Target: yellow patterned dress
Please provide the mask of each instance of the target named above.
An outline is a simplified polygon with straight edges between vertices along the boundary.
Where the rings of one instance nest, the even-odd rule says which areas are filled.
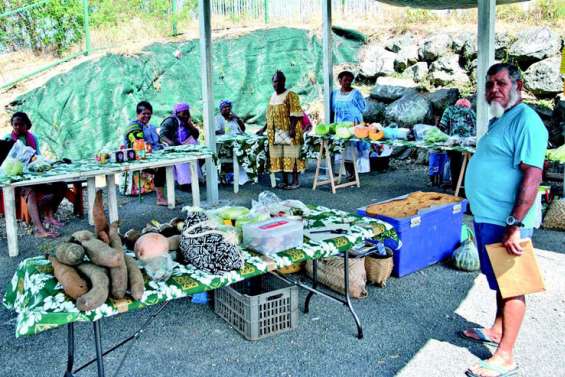
[[[303,112],[300,105],[299,96],[291,91],[287,90],[280,94],[274,93],[270,99],[266,114],[267,122],[267,133],[269,144],[270,171],[274,173],[279,172],[293,173],[295,166],[297,172],[302,172],[305,168],[305,160],[300,158],[300,153],[303,143],[303,133],[301,125],[301,120],[296,123],[296,128],[295,137],[291,140],[291,144],[275,144],[275,134],[276,130],[281,130],[288,133],[290,126],[290,116],[303,118]]]

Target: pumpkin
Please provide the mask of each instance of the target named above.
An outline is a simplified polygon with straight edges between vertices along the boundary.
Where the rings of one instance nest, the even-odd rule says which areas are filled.
[[[330,125],[324,123],[320,123],[315,126],[314,131],[315,135],[319,136],[323,136],[329,133],[330,129]]]
[[[347,139],[351,137],[351,133],[349,130],[349,128],[341,127],[336,129],[336,138],[343,139]]]
[[[159,233],[155,233],[151,232],[143,235],[136,241],[134,246],[134,250],[138,259],[143,260],[152,258],[160,256],[168,253],[169,249],[169,243],[167,238]]]
[[[478,251],[472,239],[467,239],[454,251],[451,258],[451,262],[454,267],[460,270],[467,271],[476,271],[480,269],[480,263]]]
[[[369,128],[364,126],[358,125],[353,128],[354,130],[354,135],[355,137],[360,139],[367,138],[369,135]]]
[[[384,131],[383,127],[379,124],[377,124],[373,123],[369,128],[369,138],[373,141],[378,141],[384,138]]]

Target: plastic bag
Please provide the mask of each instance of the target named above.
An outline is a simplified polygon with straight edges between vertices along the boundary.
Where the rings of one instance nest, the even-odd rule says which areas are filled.
[[[465,271],[476,271],[480,269],[480,261],[478,251],[472,239],[473,238],[469,238],[462,243],[454,252],[451,258],[452,265],[456,268]]]
[[[52,167],[51,163],[45,158],[42,156],[36,156],[38,157],[27,166],[28,171],[33,172],[42,172],[50,170]]]
[[[434,127],[433,125],[421,124],[417,124],[413,126],[413,128],[415,139],[419,141],[424,139],[424,137],[427,131]]]
[[[36,152],[33,148],[25,146],[22,142],[18,140],[12,147],[9,152],[7,156],[1,166],[4,175],[9,176],[14,176],[23,174],[25,168],[31,159],[36,153]]]
[[[172,258],[170,254],[166,254],[157,257],[146,259],[142,261],[142,265],[149,278],[154,281],[167,281],[172,274],[173,270],[173,262]]]

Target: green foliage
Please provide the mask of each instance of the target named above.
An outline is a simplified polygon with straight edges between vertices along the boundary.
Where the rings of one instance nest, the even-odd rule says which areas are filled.
[[[83,16],[81,0],[52,0],[40,6],[20,12],[12,16],[7,17],[0,22],[0,50],[14,50],[29,47],[36,52],[52,52],[59,55],[82,38],[83,30]],[[5,6],[0,7],[0,11],[14,10],[33,3],[29,1],[14,0],[7,10]]]
[[[412,24],[420,24],[435,21],[439,18],[428,9],[408,8],[407,7],[405,15],[405,22]]]

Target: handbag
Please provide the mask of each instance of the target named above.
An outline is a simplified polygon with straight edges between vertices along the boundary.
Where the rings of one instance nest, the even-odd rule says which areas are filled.
[[[281,130],[279,129],[275,129],[274,140],[274,144],[288,145],[292,144],[292,140],[288,132],[288,131]]]
[[[240,269],[243,267],[244,263],[243,253],[231,239],[228,234],[215,228],[215,225],[209,220],[207,215],[202,210],[195,210],[188,213],[184,228],[181,237],[179,248],[177,252],[177,262],[184,264],[190,264],[199,269],[212,274],[222,273]]]

